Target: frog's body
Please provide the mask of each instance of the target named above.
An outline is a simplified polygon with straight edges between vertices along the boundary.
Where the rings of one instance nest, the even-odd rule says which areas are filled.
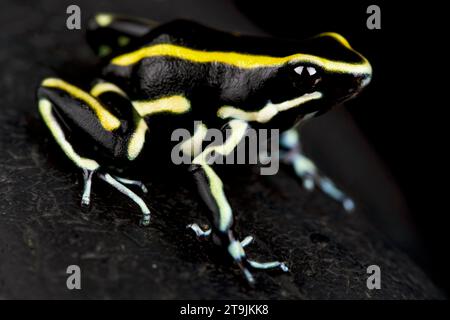
[[[221,146],[209,147],[202,151],[187,150],[194,158],[191,168],[198,184],[200,193],[211,211],[212,229],[219,242],[227,247],[228,251],[244,272],[249,281],[254,281],[247,267],[260,268],[280,267],[286,269],[284,264],[277,262],[261,264],[247,259],[243,249],[249,240],[236,241],[231,229],[233,221],[231,208],[224,194],[221,181],[206,160],[213,153],[226,154],[232,151],[245,134],[248,126],[287,130],[309,115],[328,110],[332,106],[356,94],[370,80],[371,68],[366,59],[352,49],[344,38],[334,33],[323,34],[303,42],[283,41],[225,33],[208,28],[192,22],[182,20],[155,27],[146,21],[102,14],[89,25],[88,40],[97,52],[107,60],[102,72],[102,80],[96,82],[89,93],[60,79],[48,78],[43,81],[38,93],[40,112],[55,138],[66,154],[84,172],[85,186],[82,203],[86,205],[90,200],[91,177],[94,173],[136,202],[143,212],[143,224],[149,224],[150,212],[142,199],[122,184],[143,184],[109,175],[101,161],[121,163],[132,162],[142,154],[147,133],[153,139],[168,139],[168,134],[178,128],[191,129],[194,121],[201,121],[202,125],[194,129],[192,142],[198,144],[203,141],[205,129],[229,127],[233,135]],[[338,200],[346,198],[329,180],[320,176],[312,163],[299,153],[297,138],[291,132],[283,140],[283,145],[297,154],[293,157],[291,152],[287,158],[310,188],[315,182]],[[96,148],[80,154],[66,137],[67,128],[92,140]],[[200,236],[210,234],[193,224],[192,229]]]

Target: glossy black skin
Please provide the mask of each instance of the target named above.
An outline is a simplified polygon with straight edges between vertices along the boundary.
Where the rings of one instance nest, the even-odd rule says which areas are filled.
[[[231,105],[247,111],[259,110],[269,102],[278,103],[298,97],[305,93],[317,90],[325,93],[321,102],[312,102],[295,110],[281,113],[264,126],[283,130],[291,128],[299,116],[318,110],[325,111],[358,90],[361,79],[352,75],[331,73],[320,69],[316,66],[317,74],[311,77],[298,75],[294,70],[297,65],[251,69],[243,69],[219,63],[195,63],[190,61],[168,57],[154,57],[145,59],[129,68],[106,64],[103,70],[103,78],[117,84],[129,95],[131,100],[150,100],[173,94],[183,94],[191,101],[192,111],[187,115],[183,115],[187,126],[192,126],[192,120],[202,120],[209,127],[220,127],[226,122],[216,116],[218,108],[224,105]],[[345,47],[332,37],[313,38],[302,42],[259,37],[237,35],[212,29],[191,21],[177,20],[146,31],[140,30],[138,35],[132,38],[128,47],[119,50],[107,59],[152,44],[167,43],[200,50],[234,52],[282,57],[298,53],[304,53],[335,60],[349,62],[360,62],[361,57]],[[118,31],[111,28],[109,37],[105,39],[106,29],[91,25],[88,37],[91,43],[101,43],[107,39],[116,39]],[[252,122],[251,126],[261,126]],[[122,23],[120,32],[124,32]],[[156,119],[147,119],[154,123]]]
[[[294,70],[297,65],[290,64],[280,67],[243,69],[220,63],[197,63],[171,57],[159,57],[147,58],[134,65],[123,67],[110,64],[110,60],[116,56],[133,51],[143,46],[160,43],[167,43],[200,50],[234,52],[275,56],[286,56],[297,53],[306,53],[346,62],[358,62],[362,58],[331,37],[312,38],[304,41],[296,41],[238,35],[215,30],[190,21],[180,20],[161,25],[124,17],[116,17],[108,27],[101,27],[92,20],[89,24],[87,35],[88,42],[97,53],[101,45],[112,47],[112,54],[103,58],[101,79],[117,84],[132,100],[151,100],[175,94],[182,94],[191,101],[191,111],[180,115],[159,113],[145,118],[151,136],[147,141],[144,149],[158,150],[163,162],[170,156],[170,151],[175,143],[171,143],[171,134],[174,129],[183,128],[193,132],[193,120],[200,120],[210,128],[223,128],[229,119],[217,118],[217,109],[226,104],[248,111],[260,110],[269,101],[277,103],[292,99],[317,90],[323,93],[323,98],[278,114],[268,123],[262,124],[251,122],[252,127],[276,128],[283,130],[289,129],[306,114],[317,111],[322,114],[337,103],[343,101],[359,90],[362,78],[347,74],[331,73],[314,66],[318,72],[314,76],[298,75]],[[81,101],[73,99],[63,91],[41,87],[37,95],[51,99],[59,108],[55,109],[56,114],[68,133],[74,146],[83,150],[83,155],[94,158],[102,158],[103,162],[118,166],[124,166],[129,162],[126,155],[127,142],[134,131],[138,117],[130,101],[114,93],[103,94],[99,98],[107,109],[121,120],[122,126],[117,130],[110,132],[103,129],[88,106]],[[116,40],[121,36],[127,36],[130,40],[127,46],[121,48]]]

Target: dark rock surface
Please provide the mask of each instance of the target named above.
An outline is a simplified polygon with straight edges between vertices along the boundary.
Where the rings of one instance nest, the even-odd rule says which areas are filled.
[[[74,79],[90,78],[96,61],[80,33],[65,30],[65,7],[73,2],[60,1],[24,2],[3,1],[0,16],[2,25],[0,59],[1,76],[0,121],[0,298],[90,298],[213,299],[217,298],[304,299],[419,299],[442,298],[441,294],[418,267],[367,221],[362,210],[347,216],[337,204],[317,192],[307,194],[285,168],[276,177],[258,176],[256,169],[241,169],[235,174],[225,174],[226,191],[236,214],[236,230],[241,238],[251,233],[257,240],[246,251],[256,260],[282,259],[288,262],[292,272],[285,274],[277,272],[256,272],[257,286],[252,289],[245,285],[236,267],[224,262],[219,250],[208,241],[198,241],[184,226],[190,222],[207,222],[191,181],[173,172],[167,177],[154,170],[145,174],[150,193],[144,197],[154,213],[152,224],[147,228],[138,227],[138,209],[122,196],[98,180],[94,180],[92,209],[85,213],[79,207],[81,187],[79,174],[62,155],[39,120],[34,96],[36,87],[43,77],[56,74]],[[83,20],[96,11],[117,11],[166,18],[181,14],[182,8],[158,2],[120,1],[103,2],[74,1],[82,7]],[[82,291],[69,291],[66,287],[66,267],[73,264],[80,265],[82,272]],[[368,290],[366,286],[366,267],[373,264],[380,265],[382,272],[382,290]],[[225,14],[215,22],[218,27],[226,25],[227,11],[221,9]]]

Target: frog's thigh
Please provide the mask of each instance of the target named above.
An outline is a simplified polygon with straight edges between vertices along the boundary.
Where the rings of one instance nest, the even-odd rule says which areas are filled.
[[[90,197],[93,173],[100,167],[99,163],[94,160],[80,156],[74,149],[70,142],[68,141],[60,124],[54,115],[53,106],[49,99],[43,98],[39,98],[39,111],[44,121],[51,132],[55,140],[69,159],[83,170],[84,184],[82,199],[82,205],[87,206],[90,202]]]
[[[119,156],[126,158],[131,161],[135,159],[141,152],[144,146],[146,136],[148,129],[148,127],[144,119],[135,108],[125,92],[115,84],[101,80],[100,80],[90,89],[90,94],[105,106],[114,115],[120,119],[122,123],[126,123],[125,129],[115,135],[120,137],[116,142],[116,149],[123,150],[122,154]]]
[[[50,109],[44,105],[50,105],[53,114],[59,116],[58,119],[74,129],[78,129],[90,136],[92,140],[109,150],[114,147],[116,135],[114,131],[118,129],[121,125],[121,121],[111,112],[97,99],[85,91],[60,79],[52,78],[47,78],[42,82],[38,92],[39,101],[48,101],[41,103],[45,106],[39,109]]]

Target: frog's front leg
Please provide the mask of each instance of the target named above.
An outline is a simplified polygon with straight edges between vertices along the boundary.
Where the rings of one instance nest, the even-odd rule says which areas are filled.
[[[333,181],[321,173],[311,159],[307,158],[302,151],[299,133],[298,133],[297,129],[291,129],[281,134],[280,146],[286,150],[280,153],[282,161],[292,166],[297,176],[302,179],[304,188],[310,191],[314,189],[316,185],[326,194],[342,204],[343,208],[348,212],[353,211],[355,206],[353,200],[349,197],[334,184]]]
[[[88,137],[84,144],[91,147],[95,145],[101,147],[113,159],[122,160],[122,157],[132,161],[139,153],[142,148],[145,138],[146,126],[144,121],[137,115],[125,94],[113,84],[102,82],[96,84],[89,93],[60,79],[48,78],[43,81],[38,91],[40,114],[58,144],[69,159],[83,171],[84,185],[82,200],[82,205],[86,206],[90,204],[92,179],[96,173],[100,178],[134,201],[140,208],[143,214],[142,223],[148,225],[150,217],[150,211],[142,199],[122,184],[139,184],[135,180],[116,178],[105,172],[98,161],[81,155],[81,151],[76,151],[74,145],[68,137],[67,132],[70,131],[72,135],[81,134]],[[144,185],[139,185],[142,190]]]
[[[248,259],[245,253],[244,249],[254,238],[248,237],[241,241],[237,240],[232,230],[233,220],[233,215],[231,207],[224,193],[222,181],[210,165],[211,161],[218,156],[226,156],[231,153],[244,137],[246,133],[248,126],[246,122],[239,120],[231,120],[228,124],[231,130],[231,134],[222,145],[210,146],[194,158],[193,163],[190,169],[193,174],[199,190],[200,195],[209,209],[212,226],[212,233],[216,240],[227,249],[228,253],[240,268],[244,274],[249,283],[253,283],[254,279],[248,268],[262,269],[279,268],[287,272],[287,268],[284,263],[277,261],[261,263]],[[199,236],[208,236],[209,231],[197,228],[195,224],[190,226]]]

